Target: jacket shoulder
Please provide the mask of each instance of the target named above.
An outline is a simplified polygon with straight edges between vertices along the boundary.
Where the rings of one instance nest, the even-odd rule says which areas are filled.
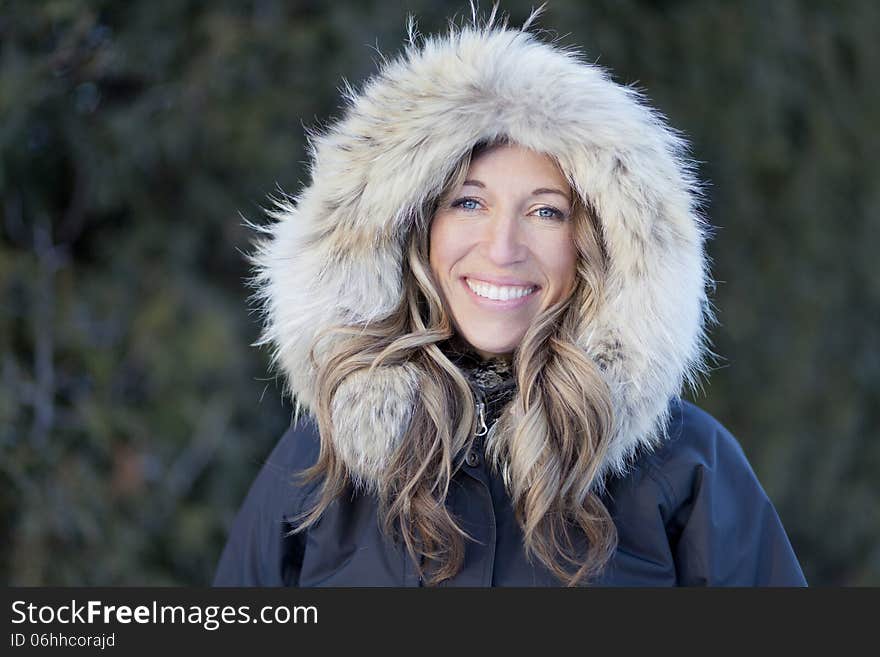
[[[311,418],[302,418],[292,423],[277,441],[270,454],[263,463],[248,495],[262,493],[263,499],[271,501],[272,508],[288,516],[297,513],[303,502],[316,487],[318,482],[304,482],[299,476],[301,472],[315,463],[318,457],[320,446],[320,440],[317,427]]]
[[[299,474],[317,461],[320,444],[318,429],[310,419],[300,419],[287,429],[261,467],[244,500],[233,522],[226,545],[221,555],[214,577],[214,586],[278,586],[296,583],[298,558],[302,550],[302,535],[290,534],[291,520],[303,509],[309,496],[318,488],[319,481],[303,482]]]
[[[277,442],[265,464],[278,469],[283,476],[288,477],[286,483],[289,483],[289,475],[293,472],[298,472],[312,466],[317,460],[320,449],[320,439],[317,426],[311,416],[304,416],[296,420],[294,420]]]
[[[709,472],[747,480],[753,484],[758,484],[757,478],[739,442],[723,424],[709,413],[689,401],[676,397],[670,403],[670,420],[667,429],[667,437],[654,452],[646,454],[642,460],[642,466],[647,468],[653,477],[658,478],[672,499],[680,499],[693,482],[693,476]]]
[[[725,426],[710,414],[691,402],[677,398],[672,401],[671,416],[666,439],[657,449],[641,458],[640,466],[662,492],[659,502],[671,550],[674,556],[679,583],[689,585],[805,585],[805,579],[777,512],[760,483],[739,442]]]

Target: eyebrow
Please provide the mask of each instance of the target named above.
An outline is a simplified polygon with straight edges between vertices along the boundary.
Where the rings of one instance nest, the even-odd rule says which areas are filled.
[[[570,200],[570,196],[561,190],[554,188],[546,188],[542,187],[532,191],[531,195],[534,196],[542,194],[556,194],[562,196],[567,200]],[[485,184],[478,180],[468,179],[463,182],[462,186],[474,186],[480,188],[485,188]]]

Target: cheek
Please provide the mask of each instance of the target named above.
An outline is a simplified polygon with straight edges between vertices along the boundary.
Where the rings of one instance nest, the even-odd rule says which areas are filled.
[[[574,285],[576,276],[577,253],[571,237],[566,230],[567,234],[549,244],[544,245],[543,253],[550,254],[544,260],[544,269],[552,282],[552,286],[555,292],[555,300],[561,299],[570,292]]]
[[[452,267],[462,256],[463,250],[458,232],[442,216],[438,216],[432,223],[430,228],[429,261],[432,272],[437,280],[442,283],[447,277]]]

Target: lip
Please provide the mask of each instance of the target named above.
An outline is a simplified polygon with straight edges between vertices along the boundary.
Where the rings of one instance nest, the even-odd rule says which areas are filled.
[[[482,278],[462,276],[459,280],[466,293],[478,305],[484,308],[499,310],[505,310],[518,308],[528,303],[536,297],[541,287],[533,283],[493,283],[497,285],[513,285],[532,286],[535,288],[531,293],[517,299],[499,300],[490,299],[477,295],[468,285],[466,279],[469,278],[486,282],[495,282]]]

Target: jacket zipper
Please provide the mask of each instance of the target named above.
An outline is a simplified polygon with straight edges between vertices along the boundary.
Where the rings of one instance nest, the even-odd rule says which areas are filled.
[[[485,454],[485,445],[498,422],[498,417],[494,420],[491,426],[487,426],[485,418],[486,403],[481,399],[476,401],[476,405],[477,427],[474,434],[475,439],[473,447],[478,448],[481,453]]]
[[[488,432],[488,428],[485,422],[485,403],[482,401],[477,401],[476,406],[476,410],[478,421],[477,431],[475,432],[475,436],[480,437],[485,436]]]
[[[486,450],[486,446],[490,438],[498,423],[499,418],[495,418],[491,426],[487,426],[485,419],[485,415],[486,405],[481,391],[479,391],[476,403],[476,412],[478,421],[478,425],[474,435],[475,439],[472,445],[471,449],[476,449],[484,459],[487,458]],[[510,475],[508,467],[504,466],[501,472],[502,480],[509,491],[510,483]]]

